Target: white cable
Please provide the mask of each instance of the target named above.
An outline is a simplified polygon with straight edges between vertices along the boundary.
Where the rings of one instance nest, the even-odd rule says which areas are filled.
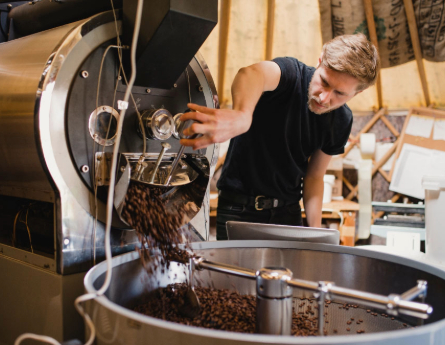
[[[55,345],[60,345],[60,343],[54,339],[50,337],[46,336],[39,335],[31,333],[26,333],[21,335],[15,340],[14,345],[19,345],[23,340],[27,339],[31,339],[47,343]]]
[[[121,109],[121,111],[118,122],[111,166],[110,179],[110,186],[108,194],[106,219],[105,240],[105,250],[107,266],[106,278],[103,285],[96,293],[81,295],[75,301],[75,306],[78,311],[84,318],[91,331],[90,338],[85,345],[90,345],[94,342],[95,336],[95,329],[94,324],[89,316],[84,310],[81,303],[102,295],[106,292],[110,284],[112,272],[111,237],[111,224],[113,208],[114,192],[114,185],[116,176],[117,156],[118,156],[124,118],[126,109]],[[136,75],[136,58],[135,60],[137,40],[139,34],[142,12],[143,0],[138,0],[137,10],[131,49],[131,76],[127,86],[123,101],[128,103]],[[25,333],[17,338],[14,345],[19,345],[24,339],[32,339],[56,345],[61,345],[58,341],[50,337],[38,335],[30,333]]]
[[[111,245],[110,241],[111,233],[111,226],[114,196],[114,187],[116,175],[117,157],[119,153],[119,149],[123,125],[126,109],[121,109],[117,127],[116,138],[114,145],[110,175],[110,184],[108,194],[106,217],[105,242],[105,249],[107,265],[107,271],[105,281],[102,287],[97,291],[97,295],[103,295],[109,287],[111,279],[112,264]],[[143,0],[138,0],[137,10],[131,49],[131,76],[127,86],[123,101],[128,103],[130,97],[130,93],[136,77],[136,52],[137,40],[139,33],[142,12]]]

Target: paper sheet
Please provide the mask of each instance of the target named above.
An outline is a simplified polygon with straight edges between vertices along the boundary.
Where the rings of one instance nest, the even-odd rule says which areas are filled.
[[[428,138],[431,136],[431,132],[434,124],[434,118],[430,117],[414,115],[412,115],[409,120],[408,124],[406,128],[405,133],[410,135],[423,137]]]
[[[421,183],[423,175],[445,175],[445,152],[437,150],[432,150],[409,144],[404,144],[402,148],[400,156],[397,160],[392,180],[389,189],[392,191],[404,194],[420,199],[425,199],[425,194]]]
[[[434,123],[433,140],[445,140],[445,120],[437,119],[436,119]]]

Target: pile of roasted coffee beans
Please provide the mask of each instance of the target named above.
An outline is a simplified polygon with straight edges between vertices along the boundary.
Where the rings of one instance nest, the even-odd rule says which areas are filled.
[[[200,315],[194,318],[189,318],[180,313],[179,309],[184,302],[184,296],[189,285],[182,283],[169,285],[165,288],[161,288],[154,291],[149,301],[136,307],[134,311],[150,316],[182,324],[213,329],[224,330],[235,332],[251,333],[255,333],[256,317],[256,300],[255,296],[249,295],[241,295],[237,292],[224,289],[216,289],[204,287],[195,287],[195,291],[199,299],[201,307]],[[318,331],[317,326],[317,317],[309,314],[297,314],[293,313],[292,335],[317,335]]]
[[[160,265],[169,267],[170,261],[176,261],[184,263],[188,262],[189,255],[187,251],[189,246],[185,245],[185,250],[178,249],[178,245],[183,242],[182,232],[178,229],[183,225],[184,211],[183,207],[177,208],[175,213],[168,212],[165,206],[166,200],[160,197],[166,189],[156,188],[141,183],[131,182],[126,195],[125,202],[122,212],[123,219],[137,231],[141,243],[140,256],[145,268],[151,273]],[[157,248],[160,255],[155,255],[149,250],[153,248]]]

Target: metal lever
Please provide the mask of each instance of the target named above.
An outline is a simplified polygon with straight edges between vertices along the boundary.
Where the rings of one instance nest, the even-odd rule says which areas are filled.
[[[180,149],[175,159],[172,164],[171,169],[165,180],[164,185],[164,186],[168,186],[170,182],[176,168],[180,159],[181,159],[183,153],[185,149],[185,146],[181,145]]]
[[[164,155],[167,150],[171,148],[171,145],[166,142],[162,142],[161,145],[162,145],[162,149],[156,162],[155,166],[153,170],[150,178],[149,183],[154,183],[154,181],[156,174],[161,162]]]

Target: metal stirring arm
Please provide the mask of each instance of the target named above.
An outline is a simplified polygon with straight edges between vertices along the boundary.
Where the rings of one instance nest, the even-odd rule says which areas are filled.
[[[202,257],[193,257],[193,268],[199,270],[205,269],[249,279],[257,280],[257,332],[267,334],[290,335],[290,325],[292,321],[292,309],[288,307],[293,295],[289,292],[290,288],[299,288],[315,292],[319,307],[318,316],[319,334],[323,336],[324,313],[325,300],[336,299],[351,303],[359,303],[366,306],[383,310],[394,316],[401,314],[412,316],[421,319],[427,319],[434,309],[430,305],[411,301],[413,299],[419,297],[424,301],[427,289],[427,281],[417,281],[417,286],[400,295],[392,294],[385,296],[337,286],[333,283],[324,281],[315,282],[297,279],[292,279],[292,272],[285,268],[277,267],[267,267],[257,271],[231,265],[208,261]],[[289,326],[281,327],[283,322],[289,322]],[[268,311],[266,312],[258,312],[259,309]]]

